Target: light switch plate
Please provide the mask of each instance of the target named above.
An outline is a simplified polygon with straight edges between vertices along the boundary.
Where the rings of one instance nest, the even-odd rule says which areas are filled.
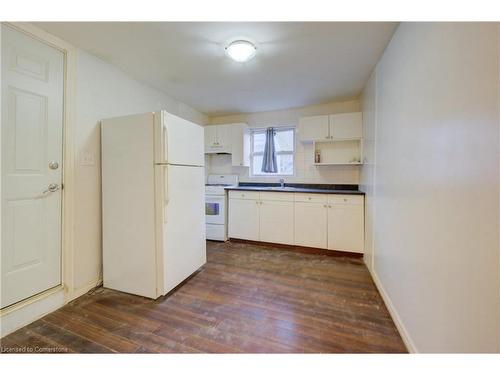
[[[83,166],[94,166],[95,164],[95,158],[94,153],[90,152],[86,151],[88,152],[82,152],[80,156],[80,165]]]

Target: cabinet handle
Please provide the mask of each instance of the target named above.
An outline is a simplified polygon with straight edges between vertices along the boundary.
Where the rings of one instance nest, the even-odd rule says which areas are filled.
[[[311,200],[313,198],[309,197],[308,196],[308,200]]]
[[[325,204],[324,203],[323,207],[327,208],[327,205]]]
[[[328,208],[332,208],[332,206],[330,205],[328,205]]]

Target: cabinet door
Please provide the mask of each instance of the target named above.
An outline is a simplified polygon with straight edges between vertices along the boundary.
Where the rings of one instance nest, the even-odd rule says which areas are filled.
[[[321,116],[313,116],[303,117],[299,119],[298,136],[300,141],[305,141],[322,140],[329,139],[329,115],[323,115]]]
[[[231,143],[232,165],[235,166],[244,166],[249,167],[250,140],[250,136],[247,130],[246,124],[234,124],[232,127],[231,137],[232,135]]]
[[[294,203],[287,201],[261,201],[260,206],[260,241],[266,242],[286,244],[294,244]]]
[[[213,152],[213,151],[216,146],[216,126],[205,126],[204,129],[205,148],[205,152]]]
[[[334,140],[357,139],[362,138],[362,112],[357,112],[355,113],[346,113],[330,115],[330,134]]]
[[[295,202],[295,218],[294,222],[295,240],[295,245],[327,249],[327,221],[328,211],[326,203],[317,203]]]
[[[217,125],[216,128],[217,135],[216,133],[217,144],[221,149],[220,153],[221,152],[231,152],[232,129],[232,124],[227,124],[229,125]]]
[[[259,201],[255,200],[235,199],[229,199],[228,232],[230,238],[236,238],[259,241]]]
[[[363,253],[364,233],[364,216],[363,205],[359,204],[330,204],[328,210],[328,250],[335,250]]]

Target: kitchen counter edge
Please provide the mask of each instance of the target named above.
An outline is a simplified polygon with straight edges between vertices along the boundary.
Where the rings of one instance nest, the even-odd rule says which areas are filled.
[[[267,187],[263,186],[234,186],[230,187],[225,187],[225,190],[250,191],[278,192],[279,193],[304,193],[327,194],[333,194],[356,195],[365,195],[365,193],[359,190],[335,189],[298,188],[290,187],[286,188],[282,190],[278,189],[272,186]]]

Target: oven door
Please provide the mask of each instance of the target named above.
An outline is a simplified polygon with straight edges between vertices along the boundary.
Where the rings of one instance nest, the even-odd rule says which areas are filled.
[[[207,195],[205,201],[205,208],[206,224],[225,224],[225,196],[215,196]]]

